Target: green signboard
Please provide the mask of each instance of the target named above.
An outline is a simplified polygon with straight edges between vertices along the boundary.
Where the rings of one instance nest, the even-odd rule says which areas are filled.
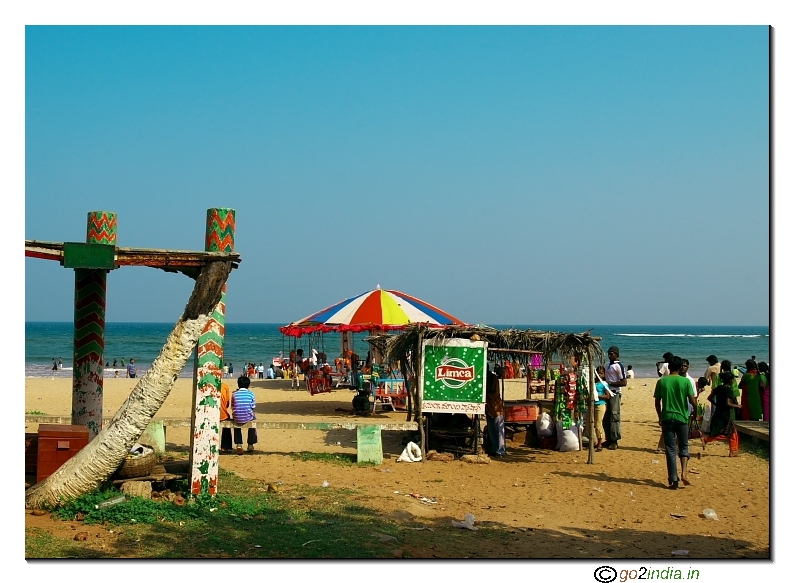
[[[485,389],[487,365],[487,342],[454,338],[441,340],[425,340],[422,346],[422,364],[420,382],[422,390],[422,412],[485,414]]]

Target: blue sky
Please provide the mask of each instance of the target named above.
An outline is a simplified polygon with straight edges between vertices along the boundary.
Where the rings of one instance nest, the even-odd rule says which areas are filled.
[[[769,39],[767,26],[487,27],[54,27],[27,27],[25,37],[25,239],[84,241],[87,211],[108,210],[118,213],[120,246],[203,250],[205,209],[218,206],[237,210],[236,249],[244,259],[227,284],[228,322],[288,322],[379,285],[418,296],[473,324],[767,324],[769,320]],[[108,321],[175,321],[193,288],[188,277],[128,266],[108,274]],[[25,319],[33,321],[72,320],[73,273],[52,262],[25,258]]]

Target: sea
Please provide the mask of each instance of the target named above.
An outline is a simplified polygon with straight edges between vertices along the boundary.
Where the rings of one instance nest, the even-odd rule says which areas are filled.
[[[770,362],[769,326],[644,326],[640,325],[566,326],[543,325],[517,326],[492,325],[496,328],[530,329],[580,333],[587,331],[602,338],[601,344],[605,351],[612,344],[620,348],[620,359],[625,366],[632,365],[637,377],[656,377],[655,365],[667,351],[690,360],[690,375],[701,376],[707,367],[706,357],[714,353],[720,361],[726,359],[741,366],[753,355],[758,362]],[[269,365],[274,357],[285,356],[294,348],[303,348],[305,354],[310,354],[312,347],[327,354],[330,360],[340,354],[341,335],[334,333],[297,339],[282,336],[277,323],[227,323],[225,330],[224,361],[233,365],[235,376],[246,362]],[[145,372],[159,353],[174,323],[133,323],[107,322],[105,333],[105,377],[124,376],[121,360],[135,359],[139,376]],[[25,375],[33,377],[72,377],[73,322],[25,322]],[[355,334],[353,350],[364,356],[370,347],[365,341],[366,334]],[[193,359],[190,359],[179,376],[193,378]],[[62,360],[63,368],[52,371],[52,359]]]

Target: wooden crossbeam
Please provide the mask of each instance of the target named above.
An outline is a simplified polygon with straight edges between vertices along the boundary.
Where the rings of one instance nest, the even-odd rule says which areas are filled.
[[[126,266],[141,266],[152,267],[171,272],[180,272],[190,277],[195,278],[202,267],[213,261],[232,261],[232,268],[237,268],[241,260],[239,253],[227,253],[123,247],[115,247],[115,268]],[[29,240],[25,240],[25,256],[56,261],[63,263],[64,255],[64,243]]]

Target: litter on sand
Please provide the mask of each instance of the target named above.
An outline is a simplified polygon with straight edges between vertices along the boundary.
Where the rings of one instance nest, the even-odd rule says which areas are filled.
[[[465,514],[463,522],[452,521],[452,525],[457,528],[463,528],[474,531],[478,531],[478,527],[474,526],[475,518],[474,514]]]

